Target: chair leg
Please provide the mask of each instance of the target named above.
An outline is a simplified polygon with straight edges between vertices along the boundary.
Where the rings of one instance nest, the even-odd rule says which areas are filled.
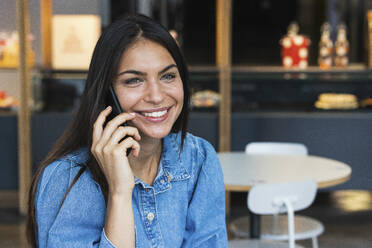
[[[293,207],[291,203],[288,199],[283,199],[284,203],[287,209],[288,227],[288,235],[289,241],[288,239],[289,247],[290,248],[295,248],[295,229],[294,216],[294,212]]]
[[[317,237],[313,237],[312,240],[312,247],[314,248],[318,248],[318,242]]]

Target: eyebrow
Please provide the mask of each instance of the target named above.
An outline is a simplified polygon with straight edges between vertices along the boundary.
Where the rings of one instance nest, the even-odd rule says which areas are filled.
[[[137,75],[144,76],[147,74],[145,73],[140,71],[134,70],[128,70],[121,72],[116,76],[119,76],[125,74],[135,74]],[[176,65],[175,64],[171,64],[167,66],[158,73],[159,75],[162,74],[170,69],[174,67],[176,67]]]

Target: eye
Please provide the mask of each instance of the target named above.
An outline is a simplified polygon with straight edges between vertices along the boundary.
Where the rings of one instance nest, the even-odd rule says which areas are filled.
[[[176,78],[176,73],[168,73],[164,74],[161,78],[162,80],[171,81],[175,78]]]
[[[139,78],[132,78],[124,80],[124,84],[130,86],[134,86],[141,83],[143,81]]]

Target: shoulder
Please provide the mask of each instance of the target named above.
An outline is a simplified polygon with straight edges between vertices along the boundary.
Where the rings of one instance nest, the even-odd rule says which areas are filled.
[[[82,148],[54,161],[45,167],[45,168],[40,179],[40,190],[54,178],[58,178],[61,180],[76,175],[81,167],[81,165],[85,163],[87,159],[88,154],[86,149]]]
[[[200,166],[206,167],[207,166],[219,166],[219,164],[216,152],[213,146],[206,140],[200,137],[194,135],[190,133],[187,133],[186,137],[184,143],[185,141],[184,147],[187,154],[186,156],[190,156],[194,158],[195,163]]]
[[[184,142],[182,150],[182,153],[186,155],[196,155],[201,158],[204,158],[209,155],[213,155],[217,154],[213,146],[206,140],[200,137],[194,135],[190,133],[187,133]],[[172,142],[177,149],[180,149],[181,145],[181,134],[179,133],[173,133],[169,135],[169,137]]]
[[[36,199],[42,199],[45,197],[55,195],[56,199],[64,195],[66,191],[73,181],[82,167],[82,165],[87,161],[88,153],[88,149],[82,148],[54,161],[45,167],[40,178],[38,183],[38,187]],[[78,178],[88,178],[88,181],[94,182],[88,170],[87,170]]]
[[[168,145],[167,151],[169,151],[169,147],[173,147],[172,153],[177,155],[179,162],[188,172],[194,179],[196,175],[199,175],[200,171],[203,170],[208,171],[213,174],[215,170],[216,171],[220,170],[220,166],[218,158],[215,150],[213,146],[206,140],[202,138],[189,133],[186,135],[181,153],[179,153],[181,145],[181,133],[175,133],[168,136]],[[176,158],[176,155],[172,156]]]
[[[38,182],[38,187],[34,203],[38,229],[39,242],[46,242],[50,237],[59,239],[61,232],[66,234],[66,229],[75,230],[78,234],[82,227],[103,227],[104,219],[105,201],[98,185],[93,179],[90,173],[87,169],[81,174],[76,182],[70,187],[85,162],[88,154],[88,150],[79,150],[56,160],[45,167]]]

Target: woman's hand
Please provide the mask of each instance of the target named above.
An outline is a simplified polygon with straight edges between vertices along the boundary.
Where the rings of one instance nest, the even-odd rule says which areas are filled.
[[[135,114],[123,113],[117,116],[107,123],[107,124],[103,129],[103,126],[107,117],[111,112],[111,107],[108,107],[100,113],[93,127],[93,137],[91,151],[98,162],[107,180],[109,187],[109,193],[111,196],[116,195],[122,195],[131,196],[134,186],[134,178],[127,156],[127,149],[132,148],[132,156],[138,156],[140,148],[138,141],[141,139],[137,128],[128,126],[123,127],[119,125],[135,118]],[[126,136],[130,136],[123,140],[122,139]]]

